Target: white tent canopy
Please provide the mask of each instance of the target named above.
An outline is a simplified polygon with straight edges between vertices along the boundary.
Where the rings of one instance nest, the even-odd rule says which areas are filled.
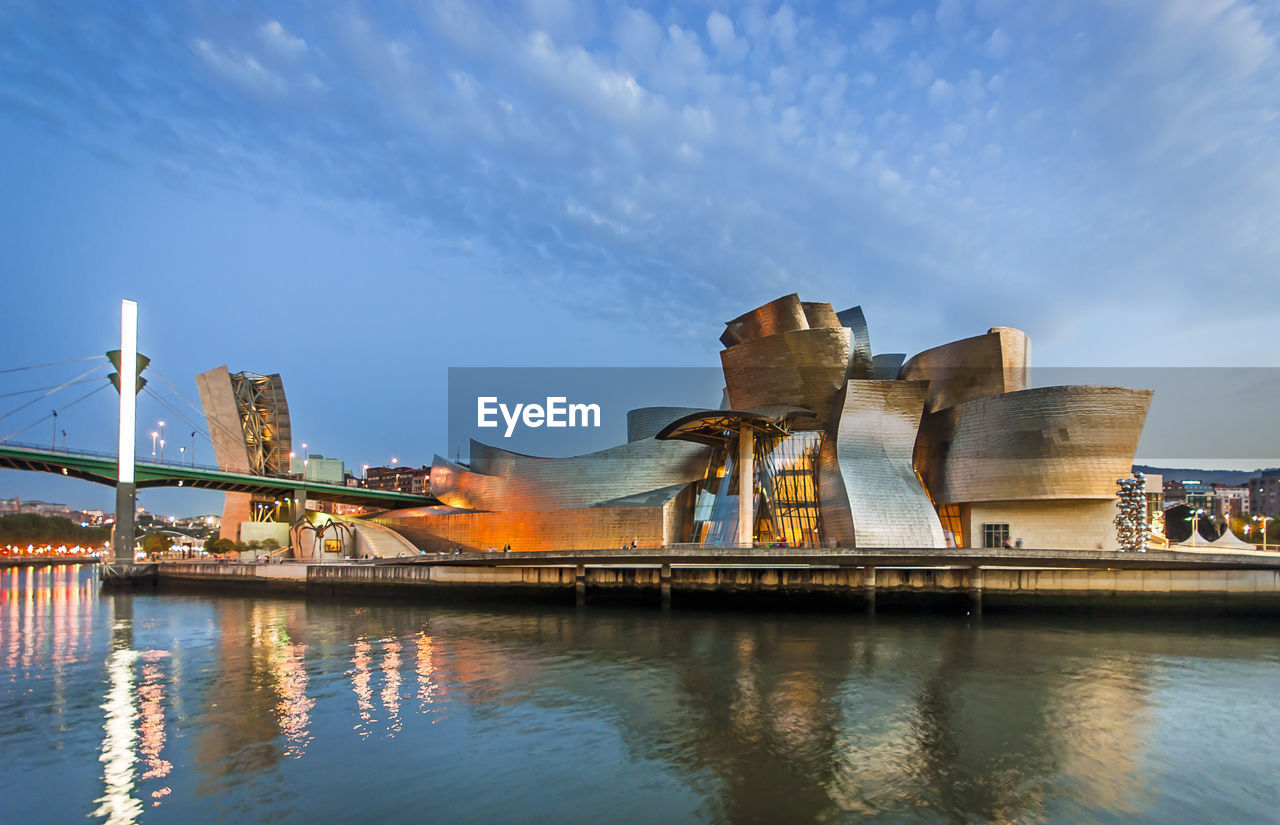
[[[1256,545],[1243,541],[1236,537],[1228,527],[1220,537],[1209,544],[1209,546],[1218,548],[1238,550],[1253,550],[1258,549]]]

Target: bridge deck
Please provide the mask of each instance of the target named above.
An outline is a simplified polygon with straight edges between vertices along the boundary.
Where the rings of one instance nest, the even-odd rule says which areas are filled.
[[[373,490],[299,479],[261,476],[228,472],[209,467],[137,461],[135,465],[136,486],[141,489],[159,487],[185,487],[286,497],[301,489],[312,499],[389,509],[426,506],[440,503],[433,497],[391,491]],[[0,468],[52,473],[111,486],[115,485],[119,470],[115,455],[78,451],[58,451],[11,443],[0,443]]]

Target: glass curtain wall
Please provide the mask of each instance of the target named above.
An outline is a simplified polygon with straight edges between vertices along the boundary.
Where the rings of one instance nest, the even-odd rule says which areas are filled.
[[[755,445],[755,477],[753,486],[755,522],[753,533],[757,542],[766,544],[785,543],[789,546],[820,546],[822,539],[817,492],[817,463],[823,434],[819,432],[800,432],[781,437],[757,437]],[[717,448],[706,477],[699,485],[695,499],[692,541],[715,546],[730,546],[737,539],[738,487],[736,462],[737,438],[730,438],[724,448]]]

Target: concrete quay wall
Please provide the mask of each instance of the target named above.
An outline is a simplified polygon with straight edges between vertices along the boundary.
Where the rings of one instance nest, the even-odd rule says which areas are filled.
[[[221,585],[235,589],[265,589],[327,595],[380,593],[430,599],[435,596],[496,597],[514,596],[553,600],[642,597],[692,603],[718,600],[803,605],[842,602],[888,606],[935,603],[1002,608],[1136,608],[1153,610],[1190,608],[1212,612],[1280,612],[1280,570],[1192,570],[1022,569],[963,567],[941,568],[708,566],[691,567],[569,566],[472,566],[416,564],[256,564],[170,563],[156,566],[159,584]]]

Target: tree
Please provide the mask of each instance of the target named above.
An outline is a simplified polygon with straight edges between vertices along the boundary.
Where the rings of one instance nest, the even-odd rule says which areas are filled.
[[[270,537],[261,541],[261,548],[266,554],[270,555],[275,553],[279,550],[281,545],[278,540]]]
[[[149,533],[143,537],[142,544],[143,551],[148,557],[153,559],[157,556],[167,551],[171,545],[169,538],[160,533]]]
[[[209,555],[218,556],[223,556],[235,551],[236,547],[235,543],[228,539],[217,537],[208,538],[204,543],[204,549]]]
[[[60,517],[48,517],[30,513],[18,513],[0,516],[0,544],[24,545],[29,544],[77,544],[84,546],[104,543],[110,535],[110,527],[96,527],[84,528],[68,519]]]

